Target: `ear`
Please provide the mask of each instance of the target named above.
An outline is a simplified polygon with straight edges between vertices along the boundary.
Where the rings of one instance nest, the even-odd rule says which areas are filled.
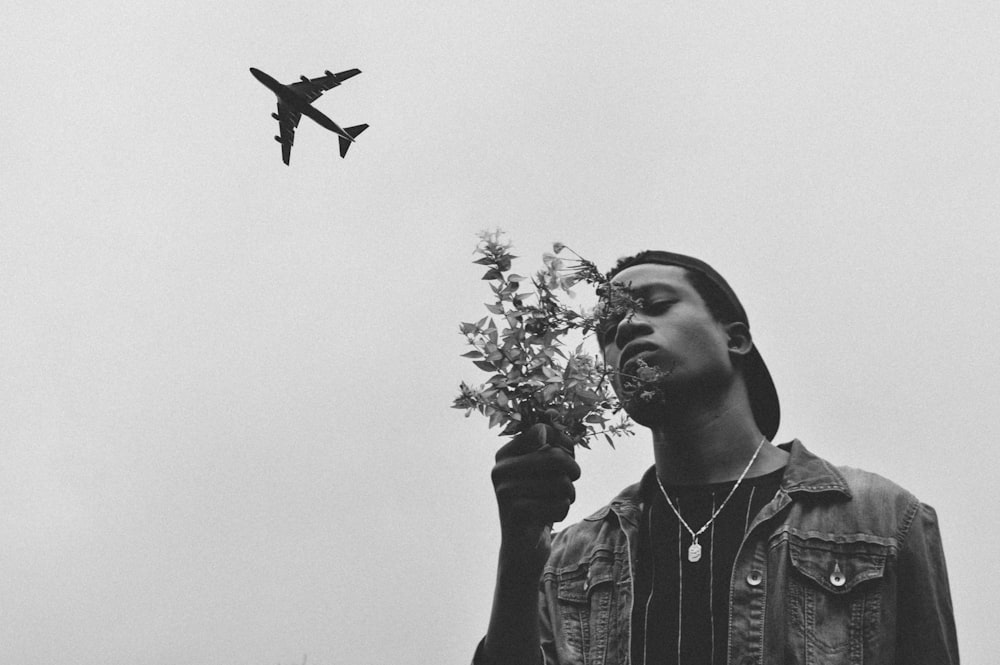
[[[728,337],[728,350],[733,354],[744,356],[750,352],[753,347],[753,343],[749,328],[745,323],[739,322],[732,322],[725,326],[726,333]]]

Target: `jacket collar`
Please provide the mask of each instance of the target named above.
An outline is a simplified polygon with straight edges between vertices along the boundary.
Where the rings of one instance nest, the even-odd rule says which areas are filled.
[[[852,494],[843,475],[830,463],[807,450],[797,438],[790,442],[777,446],[789,453],[789,459],[781,484],[781,490],[793,497],[797,494],[809,494],[834,493],[850,499]],[[640,481],[626,488],[607,505],[585,519],[587,521],[601,521],[612,511],[621,519],[637,526],[643,507],[642,498],[655,482],[655,465],[646,471]]]
[[[848,499],[853,497],[846,480],[837,468],[825,460],[809,452],[797,438],[788,443],[779,445],[781,449],[788,451],[790,455],[786,470],[782,480],[781,489],[791,495],[804,492],[814,494],[829,492],[837,493]]]

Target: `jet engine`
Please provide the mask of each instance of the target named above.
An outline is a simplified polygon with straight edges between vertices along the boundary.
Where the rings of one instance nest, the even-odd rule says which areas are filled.
[[[271,116],[274,119],[280,121],[280,118],[278,114],[276,113],[272,113]]]
[[[310,83],[310,81],[306,76],[302,75],[301,77],[300,75],[300,80],[304,83]]]
[[[325,72],[324,72],[326,76],[330,77],[334,76],[332,72],[329,70],[325,70]]]

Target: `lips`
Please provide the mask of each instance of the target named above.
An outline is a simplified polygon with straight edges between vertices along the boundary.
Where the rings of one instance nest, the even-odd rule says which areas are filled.
[[[623,369],[628,363],[636,358],[641,353],[658,350],[657,346],[651,342],[636,341],[638,342],[631,342],[625,346],[619,359],[618,365],[619,369]]]

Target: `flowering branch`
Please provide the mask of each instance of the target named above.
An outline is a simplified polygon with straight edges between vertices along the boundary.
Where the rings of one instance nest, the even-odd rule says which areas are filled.
[[[539,423],[551,425],[577,445],[589,447],[589,439],[601,435],[614,447],[613,437],[633,435],[632,426],[610,384],[614,373],[599,357],[585,352],[582,341],[569,352],[565,336],[573,331],[581,331],[585,337],[598,330],[610,320],[620,320],[642,304],[631,298],[626,288],[611,284],[595,265],[561,243],[553,244],[553,252],[543,254],[544,267],[531,281],[533,292],[520,291],[528,279],[510,272],[514,258],[500,230],[480,233],[476,253],[483,256],[473,262],[488,268],[481,279],[489,282],[495,301],[486,304],[489,315],[474,323],[460,323],[460,331],[473,349],[465,354],[478,368],[492,374],[484,384],[473,387],[463,381],[452,407],[465,410],[468,417],[475,410],[489,418],[490,427],[501,426],[503,435],[517,434]],[[642,365],[636,377],[623,376],[623,394],[645,401],[656,388],[654,383],[662,377],[658,369]],[[581,282],[594,286],[602,300],[595,312],[575,311],[560,300],[558,290],[572,296],[571,287]],[[559,257],[566,250],[576,258]]]

